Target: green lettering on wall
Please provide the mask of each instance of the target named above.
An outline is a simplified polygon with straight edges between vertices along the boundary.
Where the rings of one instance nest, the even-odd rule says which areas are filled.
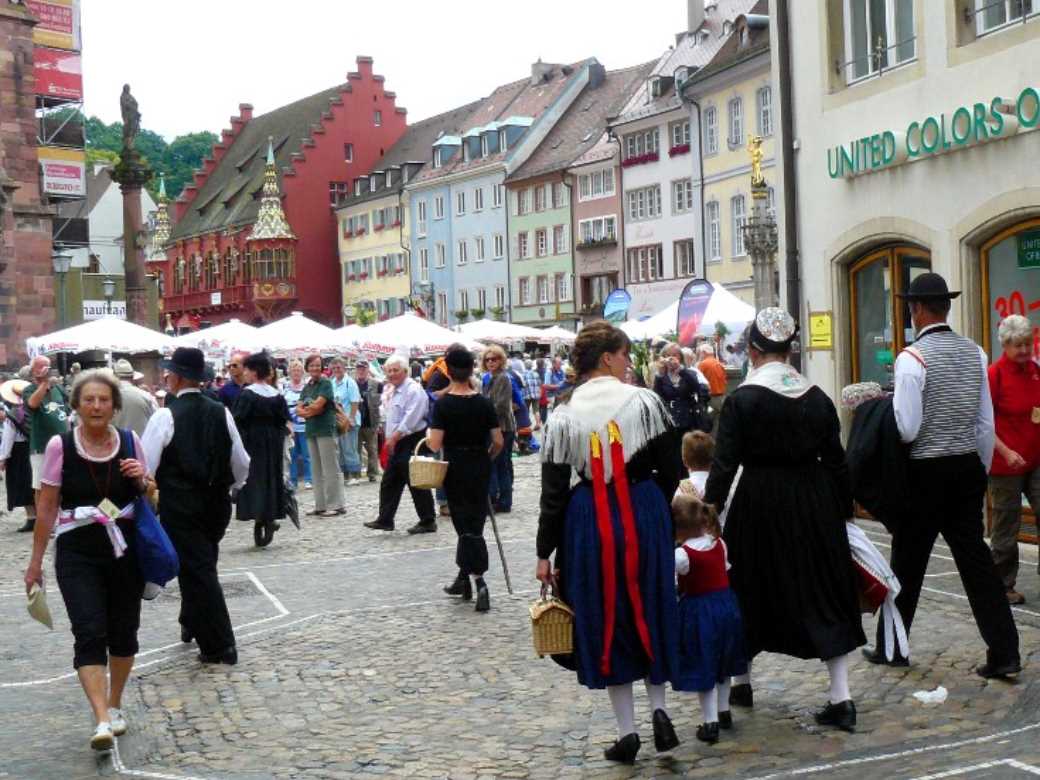
[[[906,135],[906,145],[908,157],[913,158],[917,157],[920,153],[920,145],[915,146],[913,141],[914,133],[919,131],[920,124],[916,121],[911,123],[908,127]]]
[[[928,117],[921,126],[921,150],[930,154],[935,152],[938,148],[940,143],[940,132],[939,123],[935,117]],[[929,141],[929,125],[934,129],[931,135],[933,140]]]
[[[1005,123],[1003,116],[999,109],[1003,102],[1002,98],[998,96],[992,99],[990,106],[990,114],[994,124],[990,129],[992,135],[999,137],[1003,134]]]
[[[1021,92],[1017,101],[1017,116],[1022,127],[1027,128],[1035,127],[1040,121],[1040,96],[1034,88],[1028,87]],[[1031,102],[1033,111],[1030,117],[1026,115],[1026,108],[1027,101]]]
[[[894,134],[890,131],[885,131],[882,135],[882,164],[886,166],[892,163],[896,154],[896,140]]]
[[[976,142],[988,140],[988,134],[986,122],[986,106],[982,103],[975,103],[973,107],[973,130]]]
[[[964,107],[960,107],[954,113],[951,122],[951,132],[954,142],[958,145],[964,145],[972,138],[972,115],[968,108]],[[958,132],[959,126],[963,130],[963,134]]]

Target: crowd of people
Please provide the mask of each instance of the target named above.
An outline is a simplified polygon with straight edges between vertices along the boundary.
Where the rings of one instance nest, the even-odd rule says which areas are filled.
[[[761,651],[824,662],[830,685],[815,718],[819,724],[854,731],[858,717],[848,678],[850,654],[859,647],[872,664],[909,665],[905,636],[893,652],[888,618],[878,621],[877,644],[867,648],[861,613],[862,586],[847,528],[857,500],[871,506],[862,453],[884,449],[915,488],[876,512],[893,535],[891,565],[899,621],[910,632],[932,546],[940,533],[949,544],[988,653],[977,674],[1002,680],[1022,670],[1012,606],[1025,600],[1016,588],[1021,497],[1040,502],[1040,372],[1032,356],[1032,329],[1025,317],[1007,317],[998,330],[1004,354],[991,365],[983,351],[945,324],[953,297],[941,277],[923,273],[905,295],[918,339],[894,363],[894,394],[867,388],[883,423],[865,424],[867,405],[857,408],[847,458],[835,403],[788,362],[798,332],[792,317],[776,307],[759,312],[741,343],[747,367],[710,340],[689,349],[665,342],[636,367],[627,335],[606,321],[585,325],[567,357],[533,358],[490,345],[477,355],[459,343],[425,366],[397,354],[378,364],[308,356],[279,368],[267,353],[232,355],[224,383],[214,377],[199,350],[181,348],[162,364],[166,392],[149,393],[129,362],[78,373],[68,389],[43,356],[0,387],[5,416],[0,461],[6,471],[9,508],[27,507],[26,530],[35,530],[25,584],[41,585],[44,551],[56,539],[56,576],[73,627],[75,667],[97,722],[90,745],[104,751],[127,727],[120,700],[136,654],[142,599],[150,596],[135,563],[134,502],[157,491],[160,520],[180,560],[181,640],[198,644],[200,662],[236,664],[239,652],[217,573],[220,545],[233,515],[253,524],[255,543],[266,547],[295,504],[295,491],[314,487],[312,516],[343,517],[347,492],[363,481],[379,482],[379,512],[364,527],[391,532],[406,487],[418,517],[408,534],[436,533],[439,518],[450,518],[456,532],[454,575],[443,591],[485,613],[491,608],[485,524],[492,515],[513,510],[513,458],[541,449],[536,577],[574,611],[574,651],[553,657],[586,687],[607,690],[619,732],[605,758],[630,764],[641,749],[632,684],[642,679],[649,699],[655,750],[670,751],[681,742],[668,714],[666,687],[697,694],[703,716],[695,738],[712,744],[735,726],[731,707],[753,708],[752,665]],[[425,447],[449,462],[442,488],[412,485],[408,460]],[[992,551],[983,540],[982,501],[987,486],[994,500]]]

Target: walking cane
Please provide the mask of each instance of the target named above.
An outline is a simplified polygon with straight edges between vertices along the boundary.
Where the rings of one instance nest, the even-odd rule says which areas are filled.
[[[513,595],[513,591],[503,547],[498,530],[494,512],[493,505],[489,496],[487,500],[489,516],[502,564],[505,581],[507,586],[507,590],[510,595]]]

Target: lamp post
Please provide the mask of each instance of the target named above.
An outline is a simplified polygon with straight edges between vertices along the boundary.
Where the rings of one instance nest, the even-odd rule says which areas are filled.
[[[59,319],[60,327],[65,327],[67,323],[66,298],[66,274],[70,271],[72,260],[72,255],[63,251],[64,246],[56,243],[52,257],[52,261],[53,269],[58,279],[59,291]]]
[[[106,277],[103,283],[103,291],[106,303],[106,316],[111,316],[112,310],[112,301],[114,297],[116,284],[114,280],[110,277]]]

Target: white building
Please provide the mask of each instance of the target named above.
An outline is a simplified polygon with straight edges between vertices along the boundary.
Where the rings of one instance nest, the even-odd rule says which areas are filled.
[[[779,180],[778,189],[796,186],[797,247],[780,246],[781,274],[786,250],[796,249],[800,257],[803,344],[813,345],[808,313],[817,312],[815,340],[820,349],[808,352],[802,362],[807,375],[834,396],[847,383],[865,380],[890,381],[894,357],[914,337],[906,308],[896,296],[921,269],[932,268],[965,294],[953,302],[952,325],[981,344],[995,358],[1001,351],[995,337],[998,322],[1007,312],[1024,313],[1040,325],[1040,134],[1033,133],[1040,121],[1040,10],[1035,2],[1025,20],[1021,13],[1030,3],[961,0],[939,3],[923,0],[800,0],[788,3],[793,101],[793,134],[779,145],[794,157],[795,182]],[[773,66],[776,73],[783,53],[773,46]],[[781,227],[787,213],[778,197]]]

